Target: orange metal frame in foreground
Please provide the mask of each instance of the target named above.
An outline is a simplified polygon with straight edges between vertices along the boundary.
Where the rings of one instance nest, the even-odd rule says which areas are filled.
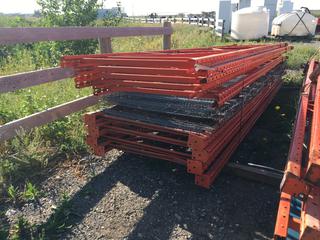
[[[309,154],[309,158],[308,165],[306,171],[306,179],[310,182],[318,186],[320,186],[320,76],[319,76],[316,84],[315,91],[314,95],[315,95],[314,101],[312,115],[312,124],[310,141]]]
[[[320,239],[320,190],[319,186],[320,172],[320,157],[319,153],[320,147],[320,75],[316,82],[312,82],[310,78],[311,74],[319,63],[314,60],[310,62],[306,78],[303,86],[294,127],[293,135],[288,156],[288,160],[281,186],[281,197],[279,205],[278,215],[275,228],[275,239],[299,239],[299,240]],[[299,217],[292,217],[292,201],[298,199],[301,203],[301,208],[298,212]],[[295,238],[290,235],[293,230],[296,234]]]
[[[307,240],[316,240],[320,239],[320,193],[319,189],[312,189],[308,196],[302,200],[295,197],[289,194],[282,192],[280,199],[278,213],[276,222],[274,235],[274,239]],[[297,201],[300,204],[297,208]]]
[[[319,63],[314,60],[312,60],[309,65],[307,75],[302,90],[293,132],[293,136],[288,156],[288,160],[281,186],[281,191],[296,196],[303,195],[307,195],[312,187],[319,186],[320,172],[320,133],[319,135],[320,127],[320,90],[319,77],[317,82],[312,82],[310,76]],[[303,160],[303,155],[304,151],[308,157]],[[306,150],[304,150],[304,146],[308,146]]]

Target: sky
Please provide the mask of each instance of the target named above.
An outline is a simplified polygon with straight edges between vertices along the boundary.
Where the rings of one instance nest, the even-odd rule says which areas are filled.
[[[152,12],[156,12],[159,14],[171,14],[183,12],[186,13],[199,13],[202,11],[214,11],[214,1],[218,0],[196,0],[196,5],[194,0],[122,0],[121,3],[125,10],[128,15],[144,15],[148,14]],[[36,4],[36,0],[0,0],[0,12],[5,13],[33,13],[34,11],[40,7]],[[302,6],[305,6],[311,9],[320,9],[320,0],[294,0],[294,9],[298,9]],[[105,7],[108,8],[116,6],[116,2],[119,0],[106,0]]]

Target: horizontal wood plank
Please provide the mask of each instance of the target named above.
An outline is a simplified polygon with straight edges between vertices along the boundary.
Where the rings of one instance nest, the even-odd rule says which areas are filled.
[[[5,76],[0,77],[0,93],[4,93],[14,91],[25,88],[41,84],[59,80],[72,77],[74,76],[74,72],[72,69],[56,67],[57,68],[53,68],[23,73]]]
[[[51,122],[71,114],[72,113],[82,110],[87,107],[94,105],[98,103],[100,98],[92,95],[85,97],[79,99],[53,107],[38,113],[33,114],[29,116],[16,120],[0,126],[0,142],[8,140],[16,135],[19,131],[23,130],[28,131],[35,127],[37,127]]]
[[[154,27],[87,27],[67,27],[45,28],[32,28],[29,27],[25,28],[0,28],[0,44],[4,45],[8,45],[20,43],[27,43],[43,41],[75,40],[104,38],[117,37],[142,36],[159,35],[165,35],[172,34],[173,31],[172,28]]]

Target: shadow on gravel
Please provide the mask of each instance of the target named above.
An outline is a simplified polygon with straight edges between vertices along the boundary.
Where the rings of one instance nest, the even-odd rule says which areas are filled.
[[[164,180],[163,186],[159,186],[159,191],[158,195],[145,210],[142,218],[128,237],[129,240],[140,239],[171,239],[187,239],[180,231],[180,235],[176,235],[175,230],[179,228],[190,234],[192,239],[266,239],[272,237],[273,227],[272,223],[275,217],[277,199],[278,195],[275,190],[261,185],[248,182],[233,176],[222,174],[213,187],[209,190],[199,188],[193,184],[193,177],[186,180],[184,168],[177,172],[174,177],[178,181],[172,182],[170,176]],[[140,187],[147,187],[148,184],[146,184]]]
[[[47,235],[56,235],[60,231],[56,227],[61,225],[63,220],[64,226],[77,225],[113,187],[118,181],[130,188],[130,190],[145,198],[152,198],[151,202],[144,210],[144,215],[131,232],[125,239],[167,239],[174,237],[175,231],[178,228],[193,239],[269,239],[272,235],[278,196],[276,190],[259,184],[253,183],[228,175],[222,174],[210,190],[202,189],[194,185],[193,176],[186,174],[185,169],[176,165],[158,160],[142,158],[134,155],[124,154],[111,165],[102,173],[94,178],[67,202],[66,207],[70,210],[60,209],[43,225],[39,229],[46,229]],[[66,228],[58,236],[62,239],[70,233],[70,229]],[[90,198],[86,197],[89,192]]]
[[[2,211],[1,213],[0,211],[0,239],[8,239],[9,233],[9,222],[7,218]]]

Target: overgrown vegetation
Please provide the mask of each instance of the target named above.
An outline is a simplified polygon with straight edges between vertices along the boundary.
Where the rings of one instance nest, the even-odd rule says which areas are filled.
[[[17,137],[0,145],[0,195],[14,194],[16,189],[10,186],[9,191],[4,191],[9,183],[18,182],[37,173],[40,168],[46,167],[52,158],[73,156],[88,151],[83,141],[84,133],[81,118],[81,113],[77,113],[61,120],[33,130],[27,133],[21,131]],[[97,49],[97,40],[87,40],[85,41],[73,41],[47,42],[31,44],[21,44],[0,48],[0,75],[4,75],[55,66],[59,63],[61,55],[95,53]],[[89,94],[91,90],[75,90],[72,80],[68,79],[63,81],[47,84],[0,95],[0,125],[54,106]],[[47,26],[84,26],[103,25],[104,21],[96,22],[97,11],[101,6],[101,2],[97,0],[72,0],[68,1],[56,0],[39,0],[38,3],[41,7],[41,18],[31,18],[0,16],[0,25],[6,27]],[[32,199],[36,198],[38,193],[31,183],[27,183],[23,198]],[[20,183],[19,188],[23,188]]]
[[[288,58],[286,62],[286,67],[287,71],[283,77],[285,84],[293,86],[300,86],[304,78],[304,70],[306,65],[311,58],[311,57],[315,57],[316,59],[320,59],[320,57],[317,47],[304,44],[294,44],[294,49],[286,54]]]
[[[41,16],[40,21],[41,25],[46,26],[91,26],[96,25],[97,13],[98,9],[102,7],[101,3],[97,0],[70,0],[66,1],[58,0],[38,0],[37,2],[41,8]],[[57,63],[62,55],[81,54],[89,54],[95,53],[97,46],[97,40],[80,40],[76,41],[68,41],[48,42],[42,43],[40,50],[50,54],[52,64]]]
[[[317,48],[315,47],[311,47],[305,44],[295,44],[294,47],[294,49],[287,54],[288,58],[286,62],[287,67],[292,70],[297,70],[301,69],[305,65],[307,60],[311,58],[316,52]]]

